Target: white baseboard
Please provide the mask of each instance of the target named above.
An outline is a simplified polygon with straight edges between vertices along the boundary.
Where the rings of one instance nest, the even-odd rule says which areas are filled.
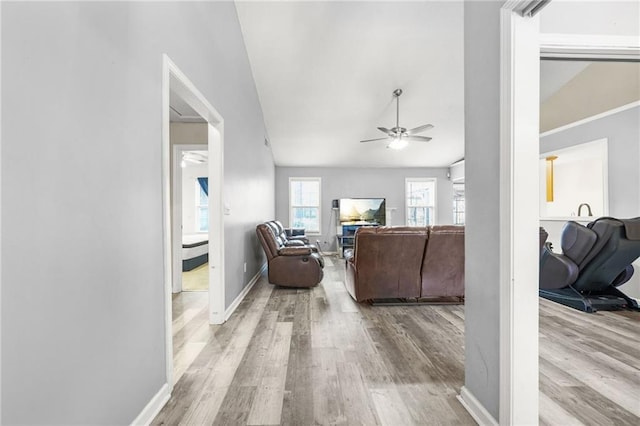
[[[153,420],[168,401],[171,395],[169,386],[166,382],[152,398],[137,417],[131,424],[135,426],[148,426]]]
[[[466,387],[463,386],[457,398],[477,423],[482,426],[498,426],[499,424],[485,408]]]
[[[256,275],[252,278],[242,291],[225,311],[224,320],[226,322],[229,318],[237,308],[244,298],[259,279],[264,271],[267,269],[267,263],[265,263],[260,269]]]

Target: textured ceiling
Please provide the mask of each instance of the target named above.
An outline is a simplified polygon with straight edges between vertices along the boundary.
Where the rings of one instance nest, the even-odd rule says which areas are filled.
[[[464,156],[463,2],[237,2],[236,6],[275,161],[278,166],[421,167],[444,167],[460,159]],[[376,127],[393,127],[396,119],[392,93],[395,88],[403,89],[400,106],[400,126],[410,128],[429,123],[436,127],[422,135],[433,137],[431,143],[413,142],[406,149],[399,151],[386,148],[386,141],[363,144],[359,140],[385,136]]]

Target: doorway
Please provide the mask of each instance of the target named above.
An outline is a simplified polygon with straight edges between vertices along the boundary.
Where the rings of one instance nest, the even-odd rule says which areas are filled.
[[[222,197],[223,179],[224,126],[222,117],[188,78],[171,60],[168,56],[163,55],[162,114],[163,118],[162,147],[163,226],[163,237],[165,296],[165,333],[166,375],[168,387],[173,388],[173,358],[172,295],[177,275],[182,273],[182,257],[177,255],[182,249],[182,231],[175,228],[181,227],[174,220],[176,203],[171,197],[177,193],[172,190],[172,168],[179,169],[172,160],[171,134],[172,98],[174,105],[179,101],[195,113],[194,120],[200,119],[206,131],[205,142],[197,145],[196,150],[207,152],[207,193],[208,203],[206,211],[208,227],[207,235],[208,245],[208,318],[210,324],[220,324],[224,322],[225,304],[224,273],[224,222]]]
[[[596,36],[584,36],[563,37],[555,35],[541,37],[537,19],[523,19],[519,9],[530,2],[509,2],[502,8],[501,57],[501,179],[505,183],[501,197],[501,227],[507,231],[501,244],[501,281],[500,368],[499,424],[536,424],[538,420],[538,295],[537,264],[529,261],[538,257],[529,251],[536,248],[536,235],[527,230],[536,229],[539,222],[538,207],[538,189],[539,131],[531,123],[538,124],[540,94],[539,87],[539,63],[541,55],[545,57],[559,52],[573,59],[603,59],[609,55],[613,59],[623,57],[636,61],[640,53],[639,41],[626,38],[608,39],[606,45]]]
[[[171,121],[172,160],[172,261],[173,267],[172,290],[174,294],[184,291],[209,291],[209,259],[208,164],[207,123],[185,123]],[[203,139],[205,144],[181,144],[184,140],[192,142]]]

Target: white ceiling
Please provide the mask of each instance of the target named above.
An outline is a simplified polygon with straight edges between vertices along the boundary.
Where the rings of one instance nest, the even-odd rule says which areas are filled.
[[[174,92],[170,90],[170,122],[179,122],[196,123],[207,122],[194,110],[179,96]]]
[[[540,63],[540,103],[544,102],[593,62],[581,61],[569,61],[543,60]]]
[[[264,117],[276,164],[280,166],[418,167],[444,167],[460,159],[464,156],[463,2],[237,2],[236,6]],[[385,141],[361,144],[360,140],[385,136],[376,127],[393,127],[396,122],[392,91],[400,87],[404,92],[400,99],[400,126],[410,128],[429,123],[436,127],[422,134],[434,138],[430,143],[413,142],[403,151],[387,149]]]

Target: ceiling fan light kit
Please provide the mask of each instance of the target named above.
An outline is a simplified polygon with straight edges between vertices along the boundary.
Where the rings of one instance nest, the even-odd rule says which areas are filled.
[[[409,145],[407,140],[400,137],[397,137],[392,140],[387,147],[392,149],[399,150],[404,148]]]
[[[398,150],[405,148],[408,144],[409,141],[426,142],[430,141],[433,138],[422,136],[417,136],[416,134],[430,129],[434,127],[432,124],[428,124],[416,127],[408,130],[405,128],[399,126],[399,97],[403,93],[402,89],[397,89],[393,91],[393,95],[396,99],[396,126],[390,129],[382,127],[377,128],[388,136],[387,137],[364,140],[360,141],[362,143],[392,139],[386,147]]]

